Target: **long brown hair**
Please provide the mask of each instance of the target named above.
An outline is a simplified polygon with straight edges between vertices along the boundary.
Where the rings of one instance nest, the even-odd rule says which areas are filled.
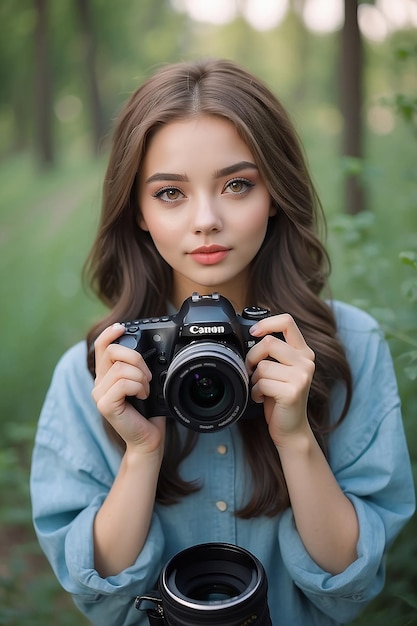
[[[105,178],[101,219],[97,235],[84,269],[96,294],[110,309],[109,314],[90,330],[87,337],[89,348],[89,367],[94,376],[93,341],[104,328],[115,321],[165,314],[172,284],[171,269],[157,251],[149,234],[137,226],[139,211],[137,181],[147,143],[158,128],[173,121],[203,114],[219,116],[230,121],[251,151],[277,210],[269,222],[265,239],[252,264],[247,303],[268,306],[273,313],[290,312],[316,356],[316,369],[308,400],[308,418],[320,446],[326,451],[326,436],[334,426],[330,424],[329,400],[331,389],[338,380],[346,386],[346,402],[338,423],[346,415],[351,395],[351,373],[344,351],[337,337],[336,323],[331,309],[321,297],[330,271],[329,259],[319,239],[318,228],[323,221],[321,207],[308,172],[300,142],[285,110],[269,89],[258,79],[232,62],[221,59],[169,65],[144,82],[130,98],[118,115],[109,162]],[[236,515],[246,518],[262,515],[275,515],[289,505],[288,493],[277,450],[271,440],[264,420],[241,420],[239,424],[253,487],[250,499]],[[192,450],[195,436],[189,432],[183,445],[174,420],[167,420],[167,443],[158,485],[157,500],[167,505],[198,489],[198,485],[182,480],[179,471],[180,463]],[[123,444],[117,434],[112,430],[111,436]]]

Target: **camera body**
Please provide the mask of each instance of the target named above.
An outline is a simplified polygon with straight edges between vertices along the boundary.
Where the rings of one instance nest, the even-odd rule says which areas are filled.
[[[214,432],[230,425],[241,418],[254,418],[263,414],[263,405],[254,403],[250,397],[250,382],[244,362],[247,352],[259,339],[252,337],[249,330],[257,321],[271,315],[268,309],[256,306],[244,308],[242,315],[236,314],[230,301],[217,293],[202,296],[195,292],[192,296],[186,299],[177,313],[173,315],[124,322],[126,332],[115,342],[135,350],[142,355],[152,374],[149,397],[144,401],[130,396],[129,400],[136,409],[147,418],[162,415],[173,417],[185,426],[198,432]]]

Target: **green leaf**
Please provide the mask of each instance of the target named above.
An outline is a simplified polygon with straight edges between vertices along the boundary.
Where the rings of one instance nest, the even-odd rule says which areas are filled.
[[[404,372],[408,378],[408,379],[413,381],[417,379],[417,349],[412,351],[408,352],[401,355],[400,358],[403,362],[406,359],[407,363],[404,367]]]
[[[402,251],[399,255],[401,262],[412,267],[414,268],[412,269],[417,269],[417,252],[411,251]]]

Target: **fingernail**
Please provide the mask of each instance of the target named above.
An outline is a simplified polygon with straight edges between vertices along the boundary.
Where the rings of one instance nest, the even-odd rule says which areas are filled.
[[[257,335],[259,328],[258,324],[256,324],[252,326],[249,331],[251,335]]]

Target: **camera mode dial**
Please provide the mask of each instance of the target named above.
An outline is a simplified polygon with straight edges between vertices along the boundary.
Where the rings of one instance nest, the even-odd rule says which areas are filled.
[[[242,317],[249,320],[253,321],[257,321],[269,316],[270,312],[268,308],[256,306],[245,307],[242,313]]]

